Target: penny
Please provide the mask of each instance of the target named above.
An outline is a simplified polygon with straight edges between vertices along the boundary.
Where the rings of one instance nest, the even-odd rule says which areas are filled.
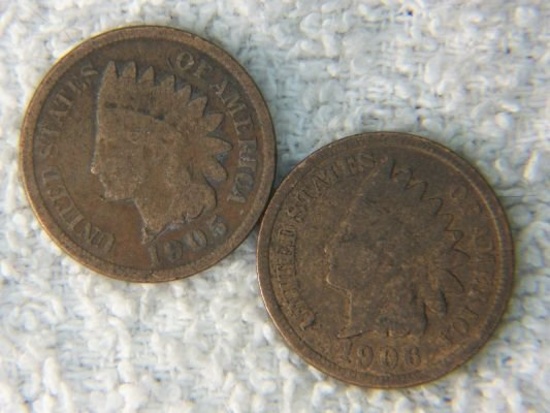
[[[78,261],[100,273],[119,279],[138,282],[168,281],[189,276],[210,267],[236,248],[250,232],[266,205],[274,175],[275,149],[273,128],[266,104],[252,79],[238,63],[219,47],[195,35],[176,29],[151,26],[138,26],[107,32],[84,42],[59,61],[45,77],[31,101],[22,128],[20,161],[25,188],[32,207],[42,225],[60,247]]]
[[[258,273],[262,296],[270,316],[290,346],[309,363],[327,374],[344,381],[366,387],[398,387],[414,385],[435,379],[449,372],[473,356],[489,338],[504,311],[511,292],[514,266],[512,240],[503,210],[490,187],[473,167],[451,151],[426,139],[407,134],[379,132],[353,136],[327,145],[298,165],[280,185],[267,208],[260,231],[258,249]]]

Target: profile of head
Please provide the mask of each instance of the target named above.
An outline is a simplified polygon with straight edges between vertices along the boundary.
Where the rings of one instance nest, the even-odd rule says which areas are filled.
[[[110,62],[104,70],[97,99],[95,145],[91,168],[91,172],[98,177],[104,189],[104,199],[108,201],[130,201],[135,203],[143,221],[143,241],[147,243],[170,224],[188,222],[199,217],[202,213],[213,209],[216,204],[216,194],[212,184],[227,179],[226,171],[216,157],[230,150],[231,146],[223,140],[209,135],[222,123],[223,115],[218,113],[205,114],[206,97],[191,98],[191,86],[176,89],[174,76],[168,76],[157,82],[153,69],[149,68],[138,77],[135,63],[126,64],[120,75],[114,62]]]
[[[393,176],[391,164],[384,164],[367,176],[358,188],[354,198],[325,246],[325,254],[328,270],[325,282],[345,296],[347,306],[346,323],[339,335],[344,338],[366,333],[394,336],[422,335],[427,324],[427,310],[441,316],[446,312],[444,294],[447,289],[462,288],[449,272],[460,260],[459,253],[453,250],[452,234],[445,231],[446,221],[435,213],[435,206],[423,201],[424,184],[410,186],[411,178],[410,171]]]

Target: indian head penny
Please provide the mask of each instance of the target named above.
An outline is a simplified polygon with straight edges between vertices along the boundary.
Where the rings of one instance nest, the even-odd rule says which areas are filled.
[[[297,353],[320,370],[341,380],[362,386],[388,388],[414,385],[438,378],[465,362],[489,339],[505,309],[511,291],[514,266],[512,240],[503,210],[487,183],[466,161],[440,145],[416,136],[399,133],[368,133],[337,141],[319,150],[296,167],[279,187],[269,205],[261,226],[258,249],[258,271],[261,290],[268,311],[280,332]]]
[[[171,28],[140,26],[111,31],[86,41],[60,60],[41,83],[29,106],[22,130],[20,160],[25,187],[33,209],[44,228],[63,249],[78,261],[101,273],[118,279],[140,282],[168,281],[189,276],[213,265],[239,245],[255,225],[266,204],[273,180],[275,156],[274,135],[268,110],[254,82],[235,60],[217,46],[192,34]]]

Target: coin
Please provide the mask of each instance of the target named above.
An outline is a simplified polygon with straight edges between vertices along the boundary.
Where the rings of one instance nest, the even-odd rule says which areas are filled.
[[[186,277],[210,267],[237,247],[252,229],[266,205],[274,175],[275,149],[273,128],[266,104],[252,79],[237,62],[219,47],[195,35],[171,27],[139,26],[107,32],[84,42],[59,61],[45,77],[31,101],[23,124],[20,145],[20,162],[25,188],[32,207],[42,225],[60,247],[78,261],[100,273],[123,280],[139,282],[167,281]]]
[[[338,379],[361,386],[386,388],[416,385],[442,376],[466,361],[487,341],[502,315],[511,292],[513,276],[513,246],[506,218],[496,196],[481,176],[464,160],[443,146],[413,135],[381,132],[353,136],[327,145],[298,165],[281,184],[269,204],[261,225],[258,247],[258,274],[261,291],[267,310],[280,332],[295,351],[316,368]]]

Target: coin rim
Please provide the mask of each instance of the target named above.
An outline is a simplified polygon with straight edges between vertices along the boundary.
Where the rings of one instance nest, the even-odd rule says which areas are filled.
[[[512,291],[515,268],[515,262],[513,242],[508,221],[503,208],[493,190],[482,176],[471,164],[454,152],[438,143],[416,135],[398,132],[366,132],[340,139],[321,148],[299,163],[286,177],[277,189],[266,210],[260,228],[257,247],[257,271],[260,290],[266,309],[278,330],[290,347],[311,365],[328,375],[348,383],[364,387],[387,388],[410,387],[437,379],[449,373],[473,357],[488,340],[496,328],[506,309]],[[496,292],[495,304],[487,316],[484,330],[480,336],[471,337],[469,342],[449,357],[426,369],[395,376],[377,376],[344,368],[314,350],[301,339],[284,315],[273,291],[269,267],[269,250],[271,233],[280,209],[290,192],[311,169],[319,162],[335,155],[331,150],[342,148],[343,153],[354,144],[358,147],[366,147],[402,146],[426,150],[462,174],[486,205],[487,210],[492,214],[491,219],[496,228],[495,237],[499,243],[497,251],[502,254],[501,264],[500,291]],[[349,375],[341,374],[342,371],[350,371]]]
[[[60,248],[78,262],[99,273],[118,280],[147,283],[164,282],[185,278],[205,270],[216,264],[237,248],[253,229],[265,209],[273,184],[276,165],[276,140],[272,120],[266,103],[257,85],[241,64],[225,50],[211,42],[195,34],[173,27],[150,25],[139,25],[123,27],[107,31],[83,41],[59,59],[43,78],[30,101],[21,127],[19,160],[20,174],[24,189],[32,209],[42,227]],[[99,48],[115,43],[139,38],[179,42],[187,46],[195,48],[215,61],[232,75],[250,101],[258,121],[255,131],[263,145],[264,166],[258,178],[257,190],[249,209],[249,213],[239,223],[238,227],[225,242],[209,253],[190,263],[175,268],[155,270],[141,270],[104,261],[71,240],[56,222],[48,210],[37,185],[33,157],[33,145],[36,126],[43,105],[52,89],[63,76],[74,64]]]

